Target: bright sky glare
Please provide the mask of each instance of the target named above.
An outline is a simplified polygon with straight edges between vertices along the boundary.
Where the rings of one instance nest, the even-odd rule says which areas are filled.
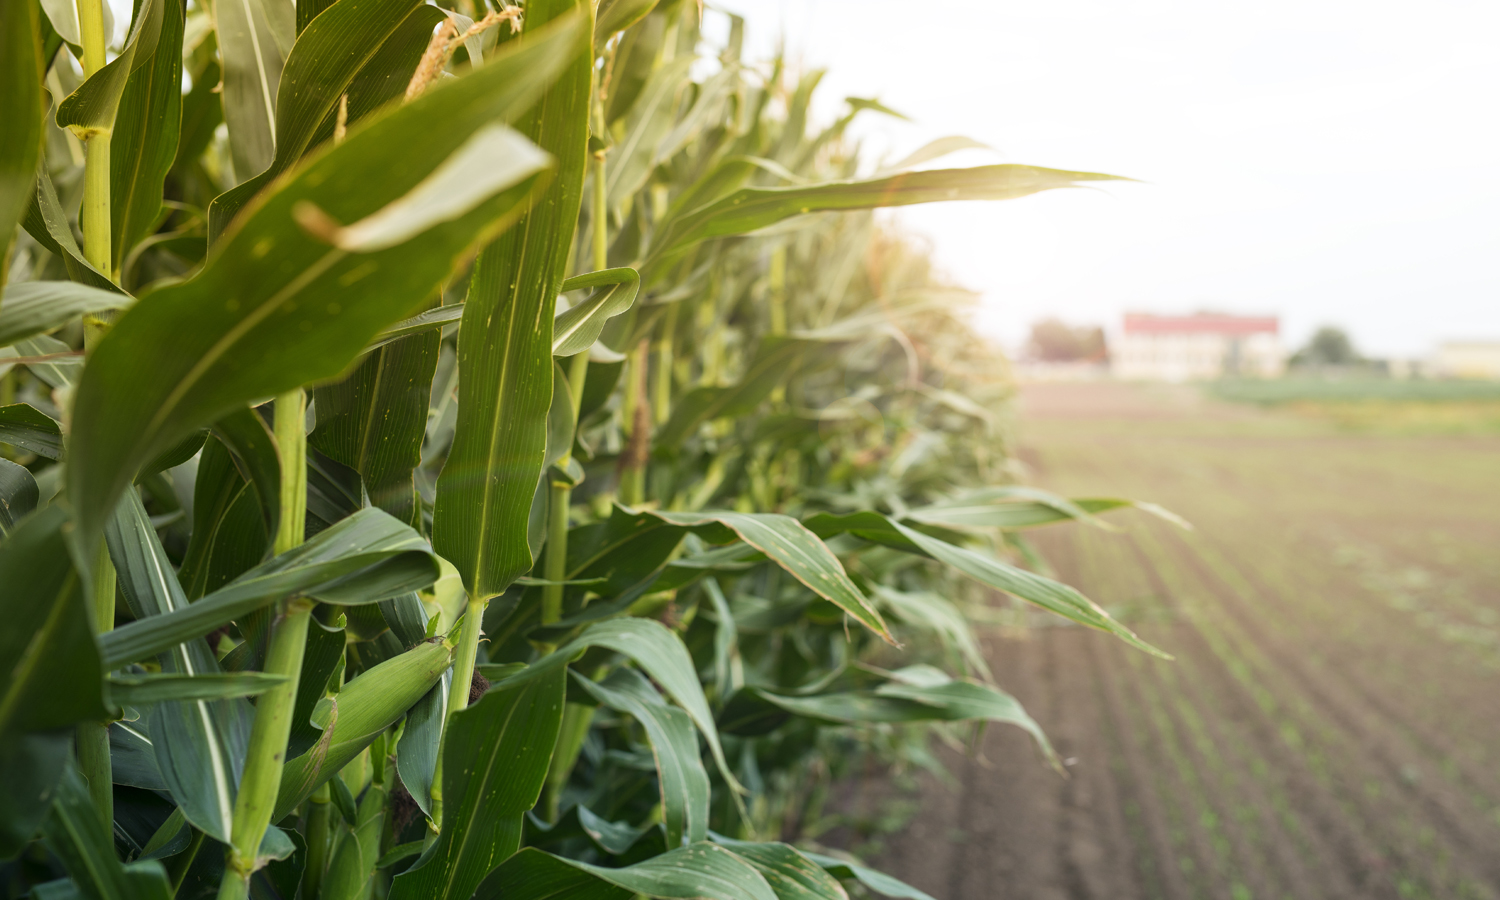
[[[899,213],[905,225],[930,237],[943,267],[959,282],[984,292],[981,327],[1013,347],[1043,315],[1116,327],[1124,310],[1184,312],[1200,309],[1279,314],[1294,346],[1324,322],[1346,327],[1365,353],[1419,356],[1444,339],[1500,336],[1500,16],[1500,3],[1460,0],[1221,3],[1198,0],[923,0],[721,0],[718,6],[746,15],[753,58],[768,57],[784,33],[789,56],[807,68],[827,67],[821,119],[837,115],[843,96],[874,96],[917,121],[864,117],[855,134],[895,158],[936,137],[963,133],[996,148],[999,160],[1127,175],[1146,183],[1050,193],[1005,203],[936,204]],[[971,150],[950,164],[980,164],[997,158]]]

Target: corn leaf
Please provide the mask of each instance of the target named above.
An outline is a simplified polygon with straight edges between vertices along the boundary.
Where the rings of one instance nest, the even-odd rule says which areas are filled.
[[[411,190],[481,128],[525,110],[556,71],[562,48],[572,46],[580,27],[572,20],[493,58],[481,71],[433,88],[413,102],[352,128],[345,142],[317,155],[278,183],[218,245],[202,271],[192,279],[149,293],[120,319],[94,350],[78,387],[68,492],[78,514],[82,542],[86,546],[141,463],[242,403],[338,375],[380,329],[412,312],[477,244],[505,226],[529,204],[538,175],[486,199],[467,212],[393,248],[371,253],[347,253],[308,236],[294,220],[293,209],[316,209],[338,221],[356,221],[383,208]]]
[[[804,213],[888,207],[954,200],[1001,200],[1017,198],[1046,190],[1070,187],[1086,181],[1119,180],[1117,176],[1009,164],[967,168],[918,171],[868,180],[788,187],[747,187],[665,223],[653,241],[646,265],[652,270],[644,278],[648,285],[691,245],[715,238],[748,233]]]
[[[670,419],[654,434],[653,443],[663,450],[673,450],[694,433],[700,424],[719,418],[741,416],[754,410],[794,369],[811,342],[793,338],[770,337],[762,341],[739,383],[726,387],[698,387],[688,392],[674,404]]]
[[[179,571],[180,582],[188,598],[194,600],[218,589],[262,561],[273,533],[267,526],[260,492],[242,476],[232,454],[218,438],[210,438],[202,450],[194,483],[193,526],[188,546]],[[274,501],[279,505],[279,492]]]
[[[122,784],[170,794],[170,788],[163,777],[157,762],[156,747],[150,735],[147,720],[139,720],[129,723],[121,721],[109,723],[109,740],[111,755],[112,776],[115,784]]]
[[[547,414],[552,398],[552,318],[578,216],[587,154],[589,95],[593,57],[586,32],[582,40],[554,50],[565,69],[516,128],[557,160],[556,176],[530,213],[481,252],[471,278],[460,331],[458,414],[452,446],[437,484],[433,523],[434,548],[459,570],[469,595],[485,599],[499,594],[532,566],[527,527],[546,448]],[[577,0],[532,0],[525,14],[525,35],[534,34],[559,18],[580,24]],[[497,67],[493,57],[471,78],[488,76]]]
[[[0,464],[0,536],[9,534],[20,521],[35,509],[39,500],[39,490],[35,479],[27,469],[8,460],[2,460]]]
[[[352,823],[347,827],[339,827],[326,873],[318,896],[326,900],[361,900],[370,896],[380,854],[381,837],[385,820],[386,788],[373,783],[366,791],[359,804]],[[289,893],[295,895],[295,884]]]
[[[69,765],[63,774],[45,828],[46,844],[59,858],[77,886],[75,895],[100,900],[169,900],[174,895],[165,869],[155,860],[124,865],[117,859],[109,830],[91,801],[85,780],[76,767]],[[64,886],[50,887],[43,885],[35,890],[38,898],[67,896],[58,890]]]
[[[222,588],[184,608],[122,626],[102,637],[102,648],[111,668],[167,649],[176,644],[208,632],[275,601],[290,597],[305,596],[340,605],[364,604],[425,588],[438,578],[440,570],[425,541],[407,526],[378,509],[367,508],[321,532],[304,544],[263,563]]]
[[[656,760],[667,846],[675,847],[706,839],[710,799],[710,783],[700,757],[696,735],[691,718],[682,710],[669,706],[645,678],[632,669],[618,668],[600,683],[573,672],[574,681],[599,702],[636,719],[646,731]]]
[[[820,866],[798,850],[784,843],[737,841],[714,835],[714,842],[731,850],[758,870],[775,892],[779,900],[847,900],[847,893],[839,882]]]
[[[155,231],[161,217],[164,181],[176,154],[181,123],[183,8],[175,2],[157,2],[161,19],[156,45],[151,51],[137,50],[150,58],[148,62],[135,68],[126,81],[114,119],[110,158],[111,267],[118,274],[129,252],[144,238]]]
[[[157,771],[187,819],[201,830],[221,841],[229,840],[233,806],[246,751],[252,711],[243,697],[272,686],[263,673],[226,674],[200,631],[160,654],[161,676],[113,676],[109,685],[115,703],[161,703],[150,713],[149,728]],[[191,607],[137,493],[128,491],[104,532],[121,593],[139,622],[151,622]],[[237,684],[243,689],[224,692]]]
[[[58,783],[71,754],[72,736],[66,730],[31,734],[9,731],[0,736],[0,860],[10,860],[36,835],[47,815]]]
[[[412,526],[419,525],[419,511],[413,474],[420,461],[432,383],[440,348],[440,335],[430,331],[387,344],[365,356],[350,375],[341,381],[313,390],[318,422],[308,439],[310,444],[336,461],[358,471],[371,503]]]
[[[40,281],[11,284],[4,288],[3,301],[0,305],[0,346],[8,346],[18,341],[58,328],[80,315],[101,310],[128,306],[134,298],[71,281]]]
[[[232,672],[194,675],[183,675],[166,673],[122,674],[112,675],[108,680],[112,699],[115,703],[136,706],[172,701],[214,700],[256,696],[287,680],[286,676],[257,672]]]
[[[63,442],[60,427],[57,422],[28,404],[18,403],[0,407],[0,441],[11,444],[25,451],[51,459],[59,459],[63,451]]]
[[[222,91],[224,120],[228,130],[232,164],[236,181],[243,181],[271,166],[276,151],[276,105],[282,73],[294,38],[279,12],[284,0],[230,0],[216,5],[214,19],[222,65]]]
[[[658,0],[602,0],[598,5],[594,33],[594,45],[600,48],[617,33],[628,28],[646,16],[657,4]]]
[[[703,842],[679,848],[623,868],[607,868],[560,857],[532,848],[523,849],[498,869],[479,889],[475,900],[534,900],[562,896],[584,900],[624,900],[632,894],[676,900],[777,900],[777,895],[755,867],[732,852],[714,844]]]
[[[124,293],[106,274],[100,272],[87,261],[77,243],[50,176],[44,169],[35,174],[35,189],[22,224],[30,236],[48,250],[63,259],[68,275],[71,280],[109,291]]]
[[[448,695],[452,676],[451,672],[445,672],[441,680],[436,684],[409,710],[398,745],[397,764],[402,783],[425,815],[431,817],[431,792],[441,740],[443,724],[446,720]]]
[[[562,283],[560,290],[564,292],[589,287],[603,287],[584,301],[557,315],[554,320],[552,355],[567,357],[586,351],[598,340],[608,320],[629,310],[635,302],[639,288],[639,274],[633,268],[621,267],[572,277]]]
[[[590,624],[580,635],[531,665],[511,679],[518,682],[541,677],[566,666],[578,652],[591,647],[600,647],[615,651],[632,659],[685,710],[708,742],[722,775],[729,784],[738,787],[726,761],[713,719],[691,658],[679,637],[659,623],[649,619],[622,618]]]
[[[59,103],[56,118],[57,126],[71,130],[79,139],[86,139],[94,134],[112,132],[125,88],[132,73],[152,60],[162,29],[165,0],[142,0],[129,34],[119,54],[85,81],[71,94]]]
[[[862,539],[944,562],[982,584],[1013,595],[1071,620],[1112,634],[1134,647],[1162,658],[1171,657],[1142,640],[1095,603],[1071,587],[966,548],[957,546],[896,522],[879,513],[866,511],[842,515],[817,514],[805,522],[808,528],[823,538],[846,532]]]
[[[490,872],[519,849],[524,816],[539,798],[562,721],[565,674],[559,667],[542,676],[502,683],[489,690],[476,704],[451,716],[443,744],[443,819],[439,836],[410,869],[393,879],[391,900],[467,900]]]
[[[838,606],[889,643],[895,642],[878,610],[849,577],[838,560],[817,535],[792,517],[775,514],[755,514],[715,511],[697,513],[653,512],[646,513],[665,522],[697,529],[699,534],[712,543],[726,543],[736,537],[763,553],[815,593]]]
[[[72,563],[65,542],[66,513],[54,504],[27,518],[0,545],[0,619],[6,623],[0,635],[0,733],[61,728],[79,721],[105,719],[107,711],[102,693],[102,666],[85,608],[81,580]]]
[[[0,84],[0,120],[7,124],[0,132],[0,237],[6,261],[0,263],[0,278],[5,274],[14,227],[21,221],[31,201],[43,142],[44,114],[42,87],[43,67],[38,5],[22,0],[6,0],[0,7]]]
[[[275,85],[273,158],[256,170],[239,171],[236,155],[236,172],[245,181],[215,199],[209,209],[210,242],[214,241],[252,197],[303,156],[327,115],[336,108],[366,62],[372,59],[418,5],[420,0],[343,0],[333,3],[298,34]],[[284,0],[263,0],[268,3],[284,5]],[[231,124],[231,141],[237,138]],[[226,94],[230,87],[226,70]],[[253,4],[262,0],[241,0]]]

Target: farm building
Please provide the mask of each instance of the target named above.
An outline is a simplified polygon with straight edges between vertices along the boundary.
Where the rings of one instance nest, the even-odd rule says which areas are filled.
[[[1489,379],[1500,379],[1500,341],[1448,341],[1440,344],[1433,360],[1433,373],[1443,377]]]
[[[1274,377],[1281,374],[1285,366],[1285,354],[1280,341],[1278,318],[1273,316],[1251,317],[1212,313],[1199,313],[1179,316],[1127,313],[1110,355],[1112,372],[1116,377],[1133,380],[1183,381],[1231,376],[1248,377]]]

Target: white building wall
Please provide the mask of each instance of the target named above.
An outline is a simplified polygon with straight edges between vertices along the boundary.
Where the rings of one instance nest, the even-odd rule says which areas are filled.
[[[1500,341],[1470,341],[1466,342],[1445,342],[1439,346],[1434,361],[1435,373],[1443,377],[1466,378],[1500,378]]]
[[[1112,373],[1120,379],[1178,382],[1219,378],[1226,374],[1234,355],[1233,348],[1238,342],[1237,367],[1238,375],[1252,377],[1275,377],[1283,371],[1286,359],[1277,335],[1268,333],[1237,336],[1209,333],[1182,333],[1126,332],[1118,337],[1110,353]]]

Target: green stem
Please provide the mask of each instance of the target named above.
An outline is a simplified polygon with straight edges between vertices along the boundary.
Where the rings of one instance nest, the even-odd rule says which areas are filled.
[[[107,131],[88,140],[85,161],[85,184],[82,219],[85,257],[106,276],[111,273],[110,198],[110,144]],[[108,722],[85,722],[76,728],[79,765],[88,781],[91,798],[107,827],[113,827],[112,768],[108,738]],[[105,66],[107,40],[104,31],[102,0],[76,0],[85,79]],[[105,544],[101,541],[94,561],[90,607],[96,633],[112,630],[115,610],[116,574]],[[102,332],[102,327],[86,328],[86,349],[90,349]]]
[[[653,397],[652,410],[655,423],[659,425],[664,424],[670,416],[672,373],[674,357],[673,339],[675,335],[680,304],[674,303],[668,307],[664,320],[661,333],[657,341],[657,361],[654,373]]]
[[[219,895],[220,900],[245,900],[249,894],[249,880],[256,867],[259,848],[270,821],[279,789],[313,601],[299,596],[279,601],[271,632],[264,671],[285,676],[287,680],[261,695],[257,703],[231,827],[231,841]],[[302,544],[306,503],[306,468],[305,395],[301,387],[276,397],[274,431],[281,463],[281,514],[274,546],[278,555]]]
[[[482,632],[482,622],[486,601],[469,598],[463,617],[457,625],[459,630],[446,715],[451,716],[467,707],[476,663],[478,642]],[[441,829],[443,818],[443,767],[444,745],[447,732],[446,721],[435,764],[431,791],[431,817],[427,841],[431,842]]]
[[[85,169],[85,187],[81,222],[84,232],[84,252],[89,263],[108,276],[112,275],[111,257],[110,190],[110,137],[107,129],[88,139],[86,146]],[[105,66],[107,37],[104,32],[103,0],[77,0],[77,10],[83,54],[83,73],[86,80]]]
[[[306,864],[304,870],[300,897],[304,900],[317,900],[327,863],[329,846],[329,812],[331,797],[330,785],[326,782],[315,789],[309,800],[304,836],[307,846]]]
[[[273,428],[281,462],[280,505],[281,513],[273,551],[278,555],[301,545],[305,534],[306,495],[306,396],[301,387],[276,397]]]
[[[644,501],[645,466],[649,452],[649,433],[651,422],[647,393],[649,361],[649,341],[643,338],[631,352],[627,364],[626,392],[622,408],[628,435],[628,441],[624,453],[619,489],[620,502],[628,506],[638,505]]]
[[[566,579],[566,567],[569,509],[571,497],[571,487],[566,481],[551,481],[550,488],[549,528],[544,570],[544,576],[548,582],[543,588],[541,607],[541,624],[545,626],[557,622],[561,617],[563,593],[562,581]]]

